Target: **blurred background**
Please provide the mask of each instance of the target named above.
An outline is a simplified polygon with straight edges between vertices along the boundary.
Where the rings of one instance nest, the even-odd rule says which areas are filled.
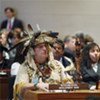
[[[100,38],[99,40],[100,34],[100,0],[0,0],[0,22],[5,19],[4,11],[4,7],[5,8],[9,6],[15,8],[15,9],[18,14],[18,18],[22,19],[24,23],[25,26],[30,23],[33,27],[34,31],[37,31],[36,24],[40,24],[39,25],[42,30],[50,30],[57,31],[60,33],[60,37],[63,38],[64,38],[65,35],[70,34],[74,34],[78,32],[82,32],[88,34],[92,36],[96,42],[100,44]]]

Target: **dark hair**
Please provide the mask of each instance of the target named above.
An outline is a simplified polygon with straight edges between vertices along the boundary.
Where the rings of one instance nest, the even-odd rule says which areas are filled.
[[[91,60],[89,54],[90,50],[96,46],[99,48],[99,52],[100,50],[100,48],[98,44],[94,43],[89,43],[91,44],[88,44],[83,48],[82,53],[82,67],[84,65],[89,68],[91,67]]]
[[[4,12],[8,12],[6,11],[9,10],[13,13],[14,13],[14,9],[10,7],[8,7],[4,9]]]
[[[60,39],[56,39],[55,43],[60,44],[58,45],[62,45],[61,46],[64,51],[64,42]]]

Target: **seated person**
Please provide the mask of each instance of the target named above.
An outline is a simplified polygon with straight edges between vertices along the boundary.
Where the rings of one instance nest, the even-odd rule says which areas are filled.
[[[23,31],[19,28],[15,28],[13,32],[13,37],[14,41],[13,39],[13,45],[14,45],[10,50],[10,52],[14,50],[16,50],[16,52],[13,63],[11,66],[11,74],[10,72],[11,76],[9,79],[9,92],[10,90],[9,94],[8,99],[12,100],[13,96],[13,87],[15,79],[19,69],[20,65],[24,62],[27,51],[26,50],[24,51],[25,48],[24,43],[25,41],[24,40],[26,36],[24,33],[25,32],[21,32]]]
[[[7,53],[7,49],[1,45],[0,46],[0,70],[6,69],[10,69],[11,68],[11,64],[10,60],[6,59],[4,56],[3,52],[6,51]]]
[[[7,97],[11,100],[12,100],[13,96],[13,87],[16,76],[18,72],[19,68],[21,64],[21,62],[22,64],[25,59],[25,54],[26,56],[25,52],[24,55],[22,52],[24,48],[24,44],[22,41],[20,44],[20,42],[24,37],[24,35],[22,31],[18,28],[15,29],[13,35],[14,33],[14,38],[13,36],[14,40],[13,42],[14,46],[13,49],[10,50],[16,49],[16,52],[14,60],[12,65],[11,66],[11,77],[9,79],[9,89],[10,93],[9,91],[9,97]]]
[[[75,70],[75,67],[71,59],[65,56],[64,55],[64,44],[62,40],[58,39],[54,42],[53,46],[53,50],[54,58],[62,63],[62,64],[66,70],[66,71]]]
[[[75,59],[76,53],[75,55],[76,49],[76,44],[75,46],[76,41],[76,37],[75,36],[71,36],[69,35],[65,37],[64,40],[64,55],[69,58],[72,59],[72,60],[75,64]]]
[[[92,85],[96,85],[96,84],[100,79],[100,50],[99,46],[95,43],[91,43],[87,45],[86,45],[83,50],[82,53],[82,57],[81,72],[83,79],[83,81],[89,83],[90,87]]]
[[[7,30],[4,29],[0,31],[0,44],[6,48],[9,49],[9,47],[7,39]],[[3,54],[4,53],[6,59],[9,59],[9,55],[7,51],[6,53],[4,50]]]
[[[41,33],[35,36],[34,35],[32,39],[31,39],[29,51],[28,50],[27,56],[25,61],[20,67],[17,75],[16,78],[14,86],[14,100],[16,100],[19,96],[19,98],[24,96],[23,95],[27,89],[34,90],[37,88],[45,91],[48,91],[49,84],[61,84],[63,80],[69,81],[72,82],[74,81],[70,78],[72,77],[67,77],[65,73],[64,74],[64,69],[63,65],[59,62],[53,59],[53,56],[52,51],[50,45],[49,46],[50,41],[52,41],[55,39],[49,35],[48,36],[49,32],[39,32]]]
[[[24,42],[20,42],[22,43],[19,42],[23,39],[23,41],[25,37],[24,32],[22,32],[20,28],[17,28],[15,29],[13,35],[14,33],[13,37],[14,39],[13,44],[14,46],[17,45],[16,48],[16,52],[14,60],[14,62],[19,62],[17,63],[22,64],[24,62],[26,54],[26,53],[27,52],[23,53],[24,46]],[[20,43],[19,44],[19,45],[16,44]]]

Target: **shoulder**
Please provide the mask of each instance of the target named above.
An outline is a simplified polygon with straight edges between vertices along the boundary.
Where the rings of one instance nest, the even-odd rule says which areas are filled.
[[[1,22],[3,23],[7,22],[7,19],[6,19]]]
[[[64,55],[64,59],[70,62],[71,62],[73,61],[69,58],[65,56]]]
[[[7,22],[7,20],[3,20],[1,23],[1,25],[8,23]]]
[[[48,63],[52,64],[49,66],[53,69],[57,69],[55,70],[60,69],[64,69],[64,67],[61,62],[60,62],[56,60],[53,60]]]
[[[14,20],[15,22],[19,22],[22,23],[22,20],[15,18]]]
[[[69,62],[71,66],[74,66],[74,64],[72,60],[73,59],[67,58],[69,57],[64,56],[64,59],[68,62]]]
[[[80,70],[82,72],[83,72],[90,70],[86,67],[88,66],[82,65],[81,65]]]

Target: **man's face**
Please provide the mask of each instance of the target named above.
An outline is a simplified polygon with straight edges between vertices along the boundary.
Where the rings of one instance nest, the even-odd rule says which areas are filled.
[[[56,60],[60,60],[60,59],[63,55],[64,51],[61,45],[57,43],[54,43],[53,46],[53,51],[54,57]]]
[[[6,17],[9,19],[13,17],[14,15],[15,14],[8,9],[5,13]]]
[[[68,44],[68,48],[72,50],[73,51],[75,51],[75,44],[76,40],[77,39],[74,38],[70,39],[70,40]]]
[[[89,53],[90,59],[91,59],[93,63],[97,63],[100,58],[100,51],[98,47],[96,46],[90,50]]]
[[[34,56],[35,54],[35,59],[37,63],[41,64],[46,62],[48,58],[48,51],[45,43],[40,43],[42,44],[38,44],[34,49],[34,54],[35,52]]]
[[[6,45],[7,41],[7,38],[5,34],[2,34],[0,37],[0,44],[5,45]]]
[[[16,45],[20,40],[15,34],[14,36],[13,39],[14,37],[13,44]]]

